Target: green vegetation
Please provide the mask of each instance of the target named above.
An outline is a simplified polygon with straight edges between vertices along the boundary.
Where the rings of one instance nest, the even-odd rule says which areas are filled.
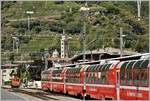
[[[2,46],[2,52],[6,50],[12,51],[12,36],[18,36],[20,41],[19,49],[19,53],[28,53],[39,52],[47,48],[51,53],[54,49],[58,49],[60,52],[60,36],[63,32],[63,28],[66,34],[73,39],[69,39],[69,43],[70,55],[72,55],[78,51],[82,51],[83,30],[83,26],[84,20],[86,20],[86,29],[87,27],[86,38],[86,43],[90,42],[94,39],[97,39],[91,45],[86,48],[91,50],[100,48],[111,47],[119,48],[119,30],[121,26],[123,28],[123,32],[126,36],[124,38],[125,44],[125,48],[135,51],[142,52],[148,52],[148,1],[142,1],[141,14],[142,18],[139,22],[137,19],[137,6],[135,1],[126,1],[122,2],[116,1],[111,1],[107,2],[101,1],[94,1],[88,2],[88,7],[91,9],[89,10],[87,20],[84,16],[83,12],[78,11],[86,3],[83,1],[74,1],[70,2],[64,1],[7,1],[3,1],[1,9],[2,11],[2,42],[1,40]],[[34,14],[30,15],[30,32],[28,32],[28,16],[25,11],[34,11]],[[30,35],[29,36],[24,35]]]
[[[27,81],[31,79],[30,74],[28,70],[25,65],[20,65],[18,69],[17,70],[17,75],[21,80],[21,82],[25,84],[26,87],[27,85]]]
[[[5,80],[4,85],[11,85],[11,81],[6,81]]]

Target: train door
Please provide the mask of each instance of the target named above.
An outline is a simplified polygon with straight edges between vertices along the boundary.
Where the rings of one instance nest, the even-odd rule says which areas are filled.
[[[116,70],[116,96],[117,100],[120,100],[120,70]]]

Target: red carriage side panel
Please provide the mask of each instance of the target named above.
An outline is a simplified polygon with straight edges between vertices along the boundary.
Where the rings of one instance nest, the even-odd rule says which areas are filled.
[[[86,71],[86,92],[87,96],[90,96],[91,98],[100,99],[114,99],[116,98],[115,81],[116,81],[115,78],[115,67],[118,63],[118,61],[112,62],[99,65],[93,65],[88,67]]]
[[[120,99],[123,100],[147,100],[149,99],[148,90],[148,68],[147,70],[148,64],[148,60],[137,60],[135,61],[130,61],[122,62],[120,66],[119,64],[120,72]]]
[[[52,75],[52,91],[56,92],[60,92],[63,93],[64,89],[64,77],[62,76],[64,76],[62,72],[63,69],[56,69],[58,70],[53,70]]]

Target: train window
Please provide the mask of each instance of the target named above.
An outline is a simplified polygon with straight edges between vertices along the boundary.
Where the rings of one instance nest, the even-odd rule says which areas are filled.
[[[104,84],[105,84],[105,78],[106,80],[105,73],[103,70],[101,73],[101,83]]]
[[[139,85],[139,73],[138,69],[134,69],[134,85],[137,86]]]
[[[76,75],[75,79],[75,83],[80,83],[80,74],[78,73],[74,74]]]
[[[100,65],[100,70],[101,72],[104,65]]]
[[[142,71],[141,69],[139,74],[140,80],[140,86],[144,86],[145,88],[145,86],[148,87],[148,81],[147,77],[148,79],[147,74],[147,70],[146,69],[142,69]]]
[[[126,81],[126,85],[132,85],[133,84],[132,77],[132,67],[135,62],[136,61],[132,61],[128,63],[126,67],[126,74],[127,76]]]
[[[109,83],[108,78],[108,71],[106,71],[105,74],[105,84],[108,84]]]
[[[69,78],[70,76],[69,75],[71,74],[67,73],[66,76],[66,82],[69,82]],[[69,70],[66,71],[69,72]]]
[[[147,68],[149,63],[149,60],[145,60],[141,63],[140,68]]]
[[[140,66],[140,64],[144,61],[142,60],[138,61],[137,61],[134,66],[134,69],[138,69]]]
[[[109,69],[112,64],[108,64],[106,67],[106,70],[110,70]]]
[[[146,87],[144,86],[148,87],[148,80],[149,82],[147,75],[148,71],[147,73],[147,69],[149,62],[149,60],[144,60],[141,64],[139,70],[139,76],[140,82],[140,86],[142,86]]]
[[[87,83],[92,83],[92,78],[93,74],[90,72],[88,72],[87,75]]]
[[[106,65],[103,65],[102,70],[103,72],[105,70],[108,64],[104,64]]]
[[[53,74],[52,77],[52,81],[55,82],[62,82],[62,80],[61,75],[57,73],[58,74]]]
[[[98,72],[98,77],[100,80],[101,76],[101,72]]]
[[[106,64],[104,65],[99,66],[101,65],[93,65],[88,67],[86,71],[86,83],[90,83],[94,84],[92,83],[99,84],[103,84],[108,83],[106,81],[108,80],[106,78],[108,73],[105,71],[109,69],[108,68],[112,65],[110,64]],[[101,71],[103,72],[100,72]]]
[[[91,66],[89,70],[91,72],[94,66]]]
[[[96,79],[95,83],[98,84],[100,83],[101,77],[101,72],[96,72]]]
[[[94,77],[94,72],[92,72],[92,74],[91,78],[92,82],[91,82],[93,85],[94,81],[95,78]]]
[[[90,77],[90,73],[88,71],[86,77],[87,77],[86,81],[87,79],[86,83],[89,83],[90,78],[88,77]]]
[[[105,67],[109,64],[105,64],[101,66],[101,75],[100,84],[105,84],[105,78],[106,80],[105,74],[106,76],[105,71]]]
[[[100,70],[100,65],[97,65],[96,67],[96,71],[99,72]]]
[[[135,86],[139,86],[140,81],[139,78],[139,74],[140,70],[139,72],[140,65],[142,62],[142,60],[138,61],[134,64],[133,69],[134,67],[133,76],[134,76],[133,79],[134,77],[133,83]]]
[[[86,72],[89,72],[89,67],[90,69],[91,65],[87,67]]]
[[[85,82],[88,82],[88,72],[85,72]]]
[[[109,68],[111,68],[114,64],[113,65],[112,63],[108,65],[106,73],[106,82],[107,84],[111,84],[111,82],[109,82]]]
[[[96,72],[97,71],[97,67],[96,64],[93,68],[93,72]]]
[[[68,74],[66,74],[65,82],[68,82]],[[66,73],[67,73],[67,72],[66,71]]]
[[[125,69],[127,68],[125,68],[128,63],[129,62],[125,62],[121,65],[120,70],[120,75],[121,81],[120,79],[121,85],[126,85],[126,79],[127,77]]]
[[[126,72],[127,77],[126,80],[126,85],[132,85],[132,69],[127,69]]]
[[[71,83],[80,83],[81,81],[80,73],[68,73],[66,76],[66,82]]]
[[[70,73],[67,73],[66,76],[66,82],[70,82],[70,77],[71,79]],[[70,71],[68,70],[67,70],[68,72]]]
[[[91,83],[92,79],[91,81],[91,76],[92,76],[91,72],[89,72],[88,76],[89,80],[88,78],[88,83]]]
[[[97,84],[98,82],[98,76],[97,78],[98,74],[96,71],[94,74],[94,84]]]
[[[80,73],[81,68],[78,68],[77,73]]]

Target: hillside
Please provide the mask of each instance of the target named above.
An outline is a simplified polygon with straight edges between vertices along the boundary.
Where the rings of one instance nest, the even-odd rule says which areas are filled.
[[[1,40],[2,46],[2,52],[7,50],[12,51],[12,36],[18,36],[20,42],[19,49],[20,55],[23,51],[23,53],[33,53],[38,52],[44,49],[48,49],[50,51],[57,48],[60,52],[60,36],[64,29],[66,34],[72,37],[69,42],[70,51],[72,55],[77,52],[82,50],[82,45],[83,35],[82,37],[83,29],[83,25],[85,18],[82,12],[79,11],[81,7],[85,5],[85,2],[81,1],[64,2],[62,1],[16,1],[18,2],[11,1],[3,1],[1,9],[2,17],[2,42]],[[87,3],[89,8],[88,16],[86,20],[86,44],[94,39],[97,39],[91,44],[86,48],[91,50],[108,47],[112,47],[119,48],[119,30],[121,26],[123,29],[123,34],[127,36],[124,38],[125,46],[123,47],[129,50],[141,52],[148,52],[148,1],[142,1],[141,14],[142,18],[139,22],[137,19],[137,6],[135,1],[129,1],[123,2],[111,1],[107,2],[101,1],[92,1]],[[28,16],[25,11],[32,11],[35,13],[30,16],[30,31],[28,31]],[[48,35],[48,37],[41,37]],[[29,37],[24,35],[29,35]]]

